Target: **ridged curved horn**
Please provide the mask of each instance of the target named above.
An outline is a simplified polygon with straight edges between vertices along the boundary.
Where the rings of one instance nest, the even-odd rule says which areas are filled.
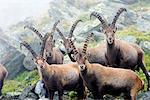
[[[90,15],[90,20],[92,16],[93,16],[99,19],[99,20],[102,24],[103,28],[106,28],[107,27],[107,23],[106,20],[103,19],[100,13],[94,11],[94,13],[93,11]]]
[[[56,31],[56,26],[57,26],[59,22],[60,24],[60,20],[59,20],[55,22],[52,29],[51,33],[54,33],[55,29]]]
[[[82,22],[82,20],[79,20],[75,21],[70,30],[69,36],[67,37],[72,38],[73,34],[74,31],[76,27],[79,22]]]
[[[52,42],[53,38],[53,34],[56,28],[56,27],[60,21],[59,19],[58,21],[54,23],[53,27],[51,32],[48,32],[44,35],[42,44],[40,54],[42,57],[44,54],[45,45],[46,43],[48,38],[52,41],[48,41],[48,42]]]
[[[53,37],[52,33],[46,33],[43,40],[41,48],[40,54],[43,58],[44,53],[44,49],[45,49],[46,42],[53,42]],[[46,41],[49,39],[51,41]]]
[[[36,53],[26,41],[24,41],[20,43],[20,48],[23,46],[27,48],[33,56],[35,59],[37,56],[37,54]]]
[[[42,43],[41,48],[40,54],[43,58],[44,55],[44,52],[45,46],[47,39],[44,39]],[[47,35],[47,37],[48,37],[48,36]]]
[[[46,33],[43,39],[43,41],[41,47],[40,55],[43,57],[44,53],[44,49],[45,49],[46,42],[52,42],[53,38],[53,36],[51,32],[47,32],[49,33]],[[49,40],[52,40],[50,41],[47,41],[49,37]]]
[[[69,38],[69,42],[71,46],[71,47],[73,50],[74,55],[78,54],[78,52],[72,40],[70,39]]]
[[[125,11],[126,12],[127,11],[126,8],[120,8],[116,14],[113,20],[111,25],[114,26],[115,26],[117,20],[122,12]]]
[[[56,29],[58,33],[61,37],[63,40],[64,41],[66,41],[66,39],[62,32],[56,27]]]
[[[91,33],[90,33],[86,39],[84,44],[83,47],[82,53],[86,55],[87,48],[90,38],[95,34]]]
[[[43,40],[50,38],[49,37],[50,35],[53,39],[53,34],[56,29],[56,27],[58,24],[59,22],[60,24],[60,20],[58,20],[58,21],[54,23],[52,30],[52,31],[45,34]]]
[[[27,28],[31,30],[36,33],[37,36],[42,40],[43,40],[43,37],[39,31],[33,27],[28,25],[27,25],[23,27],[25,28],[23,29]]]

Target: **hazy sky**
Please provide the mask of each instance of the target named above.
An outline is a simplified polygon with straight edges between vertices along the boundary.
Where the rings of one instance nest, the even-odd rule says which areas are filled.
[[[37,17],[41,15],[46,12],[47,12],[47,10],[49,6],[49,2],[53,0],[0,0],[0,27],[5,30],[5,29],[9,27],[8,26],[16,23],[23,20],[28,17],[33,16],[33,17]]]

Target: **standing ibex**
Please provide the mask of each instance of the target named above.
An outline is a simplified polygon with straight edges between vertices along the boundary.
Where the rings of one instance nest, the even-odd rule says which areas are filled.
[[[97,47],[91,48],[90,47],[87,51],[88,55],[88,59],[90,63],[98,63],[104,65],[106,65],[107,61],[105,55],[106,50],[106,46],[103,44]],[[56,29],[57,31],[61,37],[63,41],[63,44],[66,50],[68,55],[71,60],[71,61],[75,62],[75,61],[71,55],[73,54],[73,48],[72,50],[70,43],[69,45],[69,40],[72,40],[73,41],[71,37],[68,37],[66,38],[61,31],[57,28]],[[72,34],[73,32],[73,31],[75,28],[76,24],[80,21],[82,20],[77,20],[73,25],[71,29],[72,31],[69,33]],[[79,51],[81,51],[81,48],[78,48]],[[72,36],[74,35],[70,35]]]
[[[7,77],[8,73],[8,72],[4,66],[0,64],[0,97],[2,95],[2,91],[4,79]]]
[[[103,99],[103,95],[108,94],[114,95],[115,96],[119,96],[122,92],[124,95],[124,97],[125,99],[129,99],[136,100],[136,96],[139,91],[144,88],[144,81],[142,81],[134,71],[126,69],[116,68],[108,67],[98,64],[91,64],[87,59],[86,52],[89,40],[89,39],[92,35],[91,33],[86,40],[84,45],[83,48],[82,52],[78,52],[75,47],[72,41],[70,39],[70,44],[71,44],[74,51],[74,55],[79,67],[81,74],[82,78],[84,79],[85,83],[88,88],[92,93],[94,97],[94,99]]]
[[[60,100],[62,100],[63,92],[66,90],[73,90],[77,91],[78,99],[85,99],[86,95],[85,94],[85,89],[82,78],[81,77],[79,73],[80,72],[78,67],[77,63],[64,64],[60,64],[56,65],[56,64],[49,65],[45,60],[43,57],[42,53],[39,55],[36,54],[27,42],[26,43],[25,41],[20,44],[24,46],[31,52],[35,60],[36,65],[37,63],[37,68],[40,76],[44,82],[46,87],[48,91],[49,97],[50,100],[52,100],[54,95],[55,91],[58,91],[59,99]],[[44,52],[42,47],[42,51]]]
[[[134,70],[138,70],[139,68],[140,67],[145,75],[148,82],[148,85],[147,90],[149,90],[150,86],[150,81],[149,83],[150,78],[144,64],[144,53],[143,51],[138,45],[126,42],[122,40],[119,40],[115,38],[115,34],[117,29],[115,25],[117,20],[122,12],[127,10],[124,8],[120,8],[116,15],[111,24],[107,24],[107,23],[103,18],[100,13],[96,12],[92,12],[90,16],[94,16],[99,19],[99,20],[102,24],[103,31],[106,36],[107,46],[106,56],[108,63],[108,65],[121,68],[129,69]]]
[[[54,48],[54,43],[55,43],[53,39],[53,34],[55,30],[57,25],[59,22],[58,20],[53,26],[52,30],[53,31],[46,33],[43,37],[40,32],[33,27],[31,26],[25,26],[25,28],[29,28],[30,29],[37,34],[38,37],[39,35],[39,39],[40,38],[42,42],[44,42],[42,46],[44,49],[43,50],[45,50],[45,54],[47,63],[50,64],[62,64],[63,62],[64,56],[61,51],[57,48]],[[40,51],[42,52],[44,51]]]
[[[75,21],[70,30],[68,37],[65,37],[60,30],[56,27],[57,32],[58,32],[61,37],[63,41],[62,43],[64,46],[68,55],[71,60],[71,61],[75,62],[75,61],[71,56],[72,52],[73,54],[71,47],[69,43],[69,39],[72,39],[70,40],[74,41],[73,38],[74,40],[73,33],[76,27],[79,22],[82,22],[82,20],[78,20],[76,21]]]

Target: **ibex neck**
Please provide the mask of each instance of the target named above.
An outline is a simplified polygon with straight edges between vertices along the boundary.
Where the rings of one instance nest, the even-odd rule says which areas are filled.
[[[71,54],[74,54],[72,52],[70,53],[68,53],[68,55],[70,59],[72,62],[76,62],[76,61],[72,56]]]
[[[112,44],[108,44],[107,42],[107,52],[112,52],[114,50],[115,46],[115,42]]]
[[[36,67],[38,68],[38,72],[41,80],[42,78],[43,80],[43,77],[46,72],[49,65],[46,61],[44,64],[44,67],[41,68],[40,66]]]
[[[92,66],[91,65],[88,60],[85,61],[86,69],[88,69]]]

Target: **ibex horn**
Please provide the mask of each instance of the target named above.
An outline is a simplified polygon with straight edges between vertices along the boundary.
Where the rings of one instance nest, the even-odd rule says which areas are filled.
[[[35,59],[37,56],[37,54],[36,53],[26,41],[22,41],[24,42],[20,43],[20,47],[24,46],[25,47],[28,49]]]
[[[92,16],[93,16],[99,19],[99,20],[102,24],[102,27],[105,28],[107,27],[107,23],[106,22],[102,17],[100,13],[94,11],[94,12],[91,13],[90,18],[90,20]]]
[[[31,30],[36,33],[36,34],[43,42],[43,37],[39,31],[33,27],[28,25],[24,26],[24,29],[27,28]]]
[[[75,21],[75,22],[72,26],[70,30],[69,37],[70,38],[72,38],[73,34],[74,31],[76,27],[79,22],[82,22],[82,20],[79,20]]]
[[[90,38],[95,34],[91,33],[90,33],[86,39],[84,44],[82,53],[86,55],[87,48]]]
[[[116,14],[113,20],[111,25],[114,27],[116,23],[116,22],[123,11],[127,11],[126,8],[120,8]]]

